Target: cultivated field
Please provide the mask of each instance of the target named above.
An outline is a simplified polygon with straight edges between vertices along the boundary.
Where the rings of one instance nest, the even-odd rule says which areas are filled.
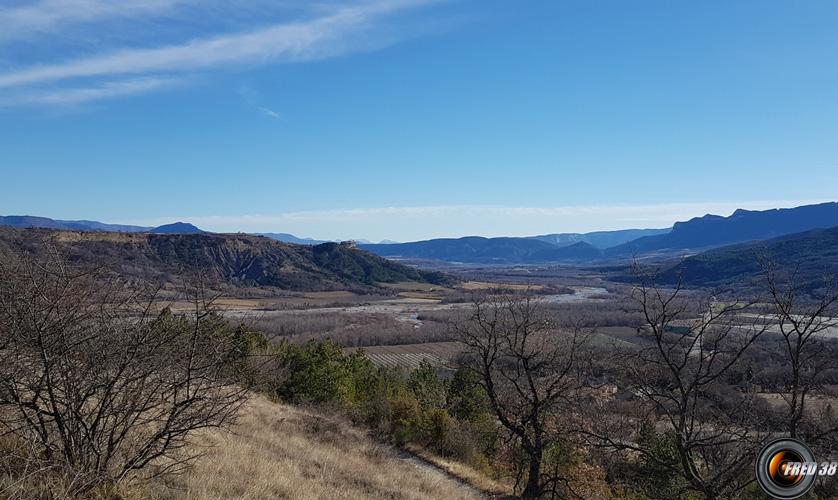
[[[442,368],[450,366],[453,359],[462,352],[462,346],[456,342],[431,342],[427,343],[385,346],[370,346],[362,349],[370,360],[378,366],[395,367],[401,367],[409,369],[417,368],[423,360],[433,366]]]

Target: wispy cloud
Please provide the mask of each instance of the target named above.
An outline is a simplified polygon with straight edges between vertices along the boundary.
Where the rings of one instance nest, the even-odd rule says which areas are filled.
[[[278,119],[280,118],[280,114],[277,112],[266,107],[260,107],[262,106],[256,108],[262,114],[271,118]]]
[[[382,17],[409,8],[431,3],[437,0],[378,0],[349,6],[334,7],[314,18],[302,21],[281,23],[245,32],[194,39],[185,43],[151,48],[128,49],[51,64],[40,64],[0,74],[0,88],[9,89],[63,84],[68,81],[79,80],[115,79],[133,75],[173,75],[247,64],[264,64],[317,59],[359,49],[347,40],[369,29]],[[30,25],[54,23],[70,15],[62,2],[47,0],[27,10],[23,8],[4,11],[0,16],[22,18]],[[118,4],[91,0],[71,0],[84,12],[74,15],[78,18],[103,16]],[[54,3],[63,4],[54,17],[44,15],[47,6]],[[157,0],[150,3],[160,9],[174,4],[176,0]],[[97,84],[88,89],[91,95],[95,93]],[[132,0],[127,3],[136,8],[139,3]]]
[[[134,95],[156,90],[182,85],[186,80],[178,78],[163,78],[143,77],[141,78],[105,82],[84,88],[69,88],[46,90],[35,90],[20,92],[0,101],[0,106],[5,107],[23,105],[45,105],[64,106],[84,104],[88,102]]]
[[[15,7],[0,7],[0,24],[3,28],[0,32],[0,41],[18,38],[30,38],[36,35],[56,31],[68,25],[100,21],[117,18],[130,18],[142,15],[162,14],[168,12],[182,4],[194,2],[194,0],[42,0],[34,3]]]
[[[184,220],[210,230],[222,232],[286,232],[309,235],[322,239],[366,238],[372,240],[389,239],[407,241],[437,237],[454,237],[468,235],[497,236],[526,236],[558,232],[580,232],[651,227],[666,227],[676,222],[707,214],[728,215],[738,208],[757,210],[780,207],[791,207],[821,202],[826,200],[767,200],[763,201],[732,202],[718,201],[624,205],[587,205],[544,207],[519,207],[466,205],[360,208],[340,210],[299,211],[274,214],[191,216],[184,215],[128,222],[143,225],[157,225],[175,220]]]

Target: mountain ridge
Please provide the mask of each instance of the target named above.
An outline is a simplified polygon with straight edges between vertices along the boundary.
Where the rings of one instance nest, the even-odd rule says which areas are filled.
[[[729,216],[707,215],[675,223],[671,229],[601,231],[593,233],[561,233],[519,238],[508,237],[492,238],[472,237],[435,239],[391,245],[360,245],[365,249],[386,257],[436,260],[468,263],[535,264],[548,262],[591,263],[623,260],[631,256],[666,258],[677,254],[692,253],[738,243],[764,240],[814,229],[838,226],[838,202],[829,202],[812,205],[757,211],[738,209]],[[603,249],[591,243],[603,244],[609,240],[618,241],[639,234],[646,234],[636,239]],[[578,241],[585,236],[590,241]]]
[[[481,264],[497,264],[588,263],[614,262],[633,256],[648,258],[665,259],[675,255],[694,254],[714,248],[751,241],[759,241],[820,228],[838,226],[838,201],[817,204],[757,211],[737,208],[729,217],[710,214],[675,223],[671,229],[631,229],[582,233],[554,233],[528,237],[493,237],[469,236],[458,238],[440,238],[403,243],[370,243],[357,239],[358,247],[383,257]],[[35,226],[57,229],[92,231],[112,230],[122,232],[202,233],[200,229],[188,223],[177,223],[151,228],[136,226],[112,225],[91,221],[64,221],[28,216],[0,217],[0,225]],[[311,246],[327,243],[324,239],[299,238],[287,233],[261,233],[277,241]]]
[[[200,274],[209,280],[223,285],[265,287],[303,291],[351,289],[359,291],[381,290],[380,283],[411,281],[438,284],[453,283],[452,277],[440,273],[418,270],[342,244],[333,243],[311,246],[286,244],[264,237],[240,234],[218,234],[214,233],[176,234],[98,232],[71,231],[35,228],[21,229],[0,227],[0,252],[15,253],[23,252],[43,257],[50,247],[57,248],[71,263],[93,267],[102,266],[125,277],[169,283],[177,275]]]
[[[579,242],[566,246],[559,247],[537,239],[508,237],[487,238],[476,236],[469,236],[460,238],[442,238],[409,243],[359,245],[359,247],[384,257],[440,260],[452,262],[514,264],[545,262],[561,260],[570,261],[595,259],[601,254],[600,250],[585,242]]]
[[[4,226],[20,228],[35,228],[58,229],[88,231],[138,232],[147,231],[154,229],[153,227],[103,223],[98,221],[82,220],[61,220],[44,217],[27,215],[12,215],[8,216],[0,216],[0,226]]]
[[[156,226],[142,226],[106,223],[88,220],[63,220],[37,216],[23,215],[11,215],[9,216],[0,216],[0,226],[12,227],[21,229],[32,228],[93,232],[97,231],[104,232],[133,233],[148,232],[162,234],[194,234],[206,232],[189,223],[177,222]]]
[[[605,255],[609,257],[616,257],[660,251],[685,251],[706,249],[751,241],[765,240],[815,229],[838,226],[838,202],[827,202],[813,205],[757,211],[738,209],[727,217],[709,214],[674,224],[671,232],[663,234],[644,237],[606,250]]]
[[[761,259],[767,259],[783,269],[795,269],[799,286],[810,289],[822,283],[822,278],[826,276],[838,277],[838,227],[824,229],[817,229],[757,242],[742,243],[713,249],[688,257],[677,263],[663,268],[658,274],[658,281],[663,284],[673,284],[681,280],[685,284],[691,286],[714,286],[734,283],[745,284],[754,284],[762,278]]]

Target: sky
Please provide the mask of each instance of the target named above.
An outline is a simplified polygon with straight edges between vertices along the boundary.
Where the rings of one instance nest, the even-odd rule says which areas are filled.
[[[662,226],[708,213],[727,215],[737,208],[761,209],[837,200],[838,167],[838,3],[833,1],[511,0],[0,0],[0,215],[23,214],[146,225],[188,220],[209,231],[280,232],[323,239],[411,240],[469,235],[510,236]]]

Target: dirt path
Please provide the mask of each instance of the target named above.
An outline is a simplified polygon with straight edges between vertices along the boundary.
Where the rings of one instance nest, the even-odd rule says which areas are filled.
[[[476,499],[487,499],[492,498],[483,492],[457,477],[429,462],[405,450],[400,450],[397,457],[402,461],[411,465],[421,470],[436,481],[461,489],[464,492],[471,495]]]

